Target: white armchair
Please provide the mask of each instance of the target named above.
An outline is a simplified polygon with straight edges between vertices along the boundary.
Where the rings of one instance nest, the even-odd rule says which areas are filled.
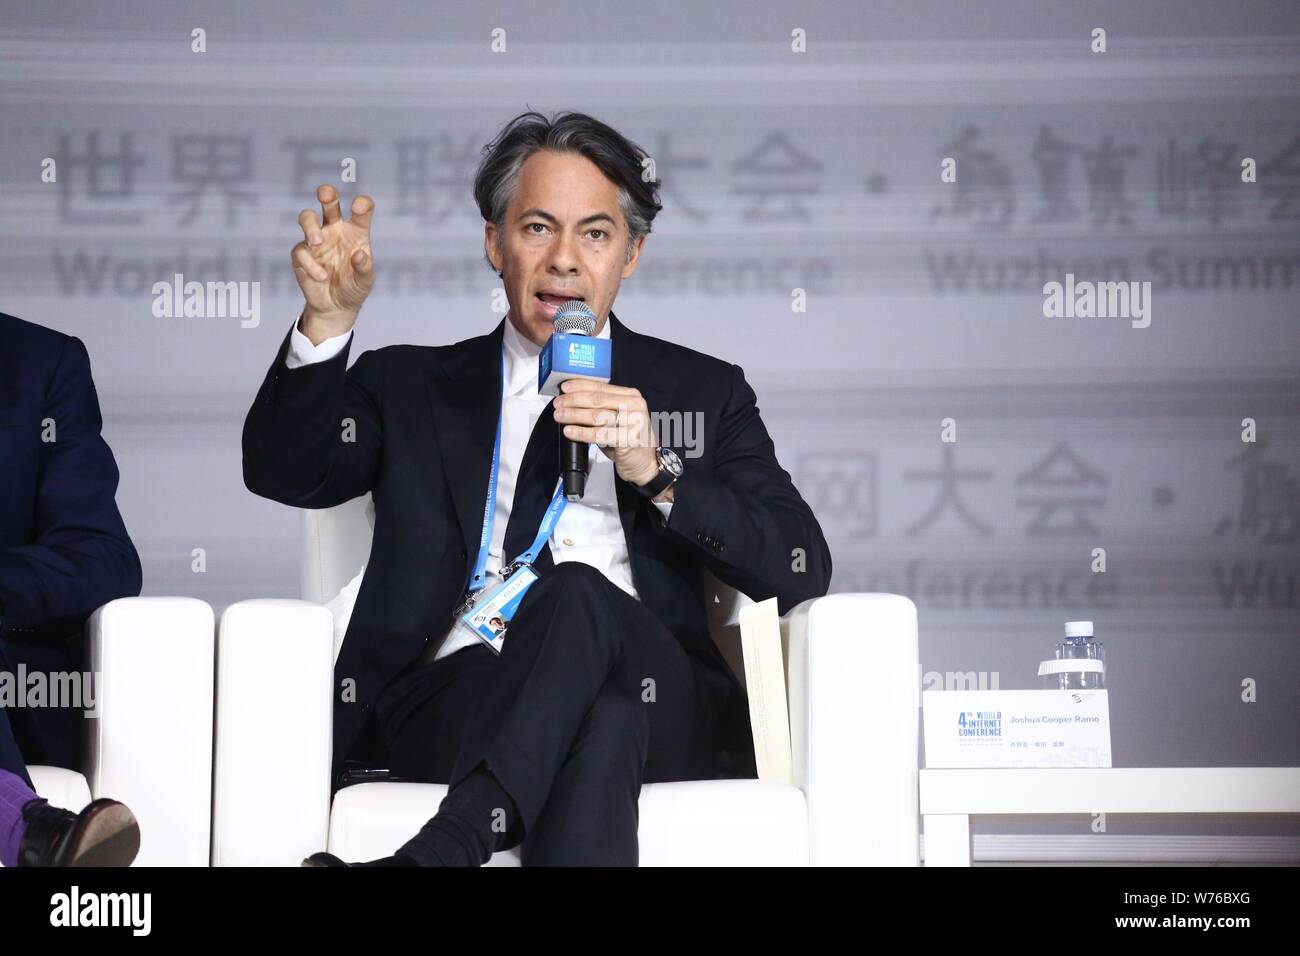
[[[645,784],[640,797],[640,865],[919,865],[917,781],[920,674],[916,608],[906,597],[888,594],[834,594],[801,603],[780,621],[786,647],[795,785],[753,780],[717,780]],[[351,608],[350,593],[341,593],[368,560],[374,512],[367,495],[331,509],[303,513],[301,568],[302,600],[252,600],[230,606],[222,616],[218,632],[217,731],[213,825],[213,865],[292,865],[323,848],[348,860],[388,856],[436,812],[447,786],[377,781],[345,787],[330,800],[332,665]],[[749,599],[711,579],[719,601],[710,605],[713,636],[743,682],[736,614]],[[519,849],[496,853],[488,865],[519,865]]]
[[[136,866],[203,866],[208,865],[211,811],[214,656],[214,614],[209,604],[193,598],[147,597],[115,600],[98,609],[87,623],[88,667],[96,676],[95,716],[86,721],[80,771],[37,765],[27,767],[37,792],[52,804],[78,811],[94,798],[109,796],[129,805],[139,822],[142,840]]]

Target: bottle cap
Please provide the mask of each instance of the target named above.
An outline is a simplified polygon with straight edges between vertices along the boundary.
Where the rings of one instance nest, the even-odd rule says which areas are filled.
[[[1065,633],[1066,637],[1093,637],[1093,621],[1072,621],[1065,623]]]

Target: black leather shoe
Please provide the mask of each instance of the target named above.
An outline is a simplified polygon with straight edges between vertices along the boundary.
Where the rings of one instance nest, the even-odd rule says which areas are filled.
[[[365,862],[347,863],[336,855],[326,852],[318,852],[303,860],[301,866],[306,867],[405,867],[421,865],[411,857],[399,854]]]
[[[43,866],[58,867],[128,867],[138,854],[140,839],[138,822],[128,807],[115,800],[104,798],[94,800],[79,813],[52,806],[42,798],[27,802],[21,812],[27,827],[19,846],[18,865],[25,867]]]

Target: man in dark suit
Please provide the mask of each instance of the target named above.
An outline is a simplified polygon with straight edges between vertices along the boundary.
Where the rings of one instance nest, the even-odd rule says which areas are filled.
[[[437,815],[394,855],[365,865],[476,865],[521,841],[524,864],[636,864],[637,799],[642,782],[756,775],[746,696],[709,636],[701,574],[704,568],[756,600],[776,596],[781,612],[828,591],[832,560],[819,525],[778,460],[740,367],[628,328],[611,311],[621,280],[632,275],[658,205],[655,182],[642,180],[644,151],[585,114],[524,114],[509,123],[484,157],[475,180],[489,262],[504,281],[510,311],[492,332],[441,347],[392,346],[364,353],[347,369],[352,326],[374,280],[369,230],[375,203],[359,195],[344,221],[335,189],[320,186],[323,222],[309,208],[299,216],[305,237],[291,255],[307,307],[284,340],[247,416],[243,438],[245,485],[260,495],[297,507],[325,509],[371,491],[376,508],[372,550],[335,670],[334,785],[346,759],[383,762],[403,778],[451,784]],[[584,300],[613,349],[611,382],[569,382],[553,402],[538,394],[536,363],[559,303]],[[538,573],[509,622],[499,653],[456,621],[455,612],[490,590],[504,566],[506,574]],[[557,491],[560,425],[571,439],[593,443],[588,492],[549,526],[542,522],[564,498]],[[691,416],[703,425],[696,447],[678,454],[652,432],[653,416]],[[510,564],[536,540],[540,549],[524,571]],[[497,441],[499,481],[495,503],[487,497]],[[307,865],[345,865],[330,854],[315,854]]]
[[[83,627],[91,612],[108,601],[141,593],[141,565],[114,501],[118,475],[112,453],[100,434],[102,421],[86,349],[80,340],[0,313],[0,670],[17,690],[20,675],[85,672]],[[7,707],[0,697],[0,861],[7,865],[126,865],[138,846],[138,829],[128,809],[113,800],[97,800],[79,814],[51,807],[33,793],[27,763],[76,768],[79,706]]]

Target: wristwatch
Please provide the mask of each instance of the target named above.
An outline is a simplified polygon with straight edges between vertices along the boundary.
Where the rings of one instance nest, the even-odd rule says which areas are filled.
[[[656,451],[660,467],[658,473],[647,483],[640,485],[634,485],[637,491],[648,499],[653,499],[668,489],[683,473],[684,469],[681,461],[677,454],[670,449],[658,447]]]

